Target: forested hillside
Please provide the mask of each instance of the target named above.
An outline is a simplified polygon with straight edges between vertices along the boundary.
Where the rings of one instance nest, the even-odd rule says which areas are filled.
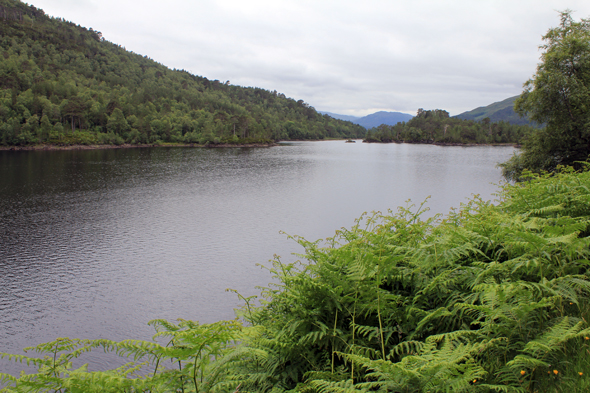
[[[528,125],[516,125],[503,121],[493,122],[486,118],[479,122],[449,117],[449,112],[442,110],[427,110],[419,109],[416,116],[406,123],[399,123],[393,126],[382,125],[376,128],[370,129],[367,133],[365,141],[370,142],[399,142],[422,143],[459,144],[520,143],[528,135],[536,131]]]
[[[524,117],[515,112],[514,107],[515,102],[518,96],[514,96],[499,102],[494,103],[484,107],[480,107],[460,114],[454,117],[465,120],[471,120],[480,121],[488,117],[493,122],[505,121],[511,124],[522,125],[538,126],[537,124],[529,120],[526,116]]]
[[[360,126],[322,115],[302,100],[297,101],[277,92],[251,87],[241,87],[191,74],[183,70],[172,70],[148,58],[128,51],[103,39],[101,33],[58,18],[49,17],[41,10],[16,0],[0,0],[0,145],[25,145],[39,143],[68,144],[115,144],[130,143],[135,144],[171,142],[190,143],[252,143],[291,139],[316,139],[342,137],[363,137],[365,130]]]

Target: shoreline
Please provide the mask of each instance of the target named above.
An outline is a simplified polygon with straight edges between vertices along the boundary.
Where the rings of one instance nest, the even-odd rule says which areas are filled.
[[[211,144],[207,145],[193,144],[132,144],[110,145],[68,145],[42,144],[22,146],[0,146],[0,151],[55,151],[78,150],[92,150],[115,149],[141,148],[162,147],[180,147],[203,148],[229,148],[252,147],[268,147],[277,146],[279,143],[261,143],[239,144]]]
[[[238,148],[267,147],[278,146],[280,142],[296,142],[301,140],[291,140],[287,141],[280,141],[268,143],[230,144],[229,143],[219,144],[208,144],[208,145],[176,143],[166,144],[139,144],[103,145],[82,145],[78,144],[72,145],[42,144],[22,146],[0,146],[0,151],[57,151],[80,150],[96,150],[117,149],[140,148],[165,147],[215,148]],[[437,142],[431,143],[409,142],[369,142],[362,140],[362,143],[391,144],[418,144],[425,145],[448,146],[477,147],[475,146],[511,146],[516,148],[520,148],[521,144],[511,143],[472,144],[450,143],[445,143]],[[346,141],[346,139],[327,139],[330,140],[341,140]],[[325,139],[315,141],[327,141]]]
[[[499,147],[504,146],[511,146],[516,148],[520,148],[522,144],[514,143],[485,143],[481,144],[475,143],[456,143],[434,142],[429,143],[421,142],[412,142],[400,141],[382,142],[372,141],[370,142],[363,140],[362,143],[388,144],[418,144],[425,145],[448,146],[470,147],[485,146],[495,146]]]

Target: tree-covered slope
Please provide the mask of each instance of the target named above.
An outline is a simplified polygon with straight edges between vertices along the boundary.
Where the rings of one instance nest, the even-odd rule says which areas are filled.
[[[212,143],[228,142],[232,143],[257,142],[291,139],[319,139],[329,137],[361,137],[365,130],[360,126],[322,115],[302,100],[297,101],[279,93],[251,87],[246,88],[194,75],[182,70],[172,70],[146,57],[128,51],[103,39],[100,33],[61,19],[49,17],[41,10],[16,0],[0,0],[0,145],[23,145],[35,143],[152,143],[167,142]]]
[[[486,118],[489,118],[491,122],[497,122],[502,121],[517,125],[524,125],[537,126],[537,124],[524,117],[522,117],[514,111],[514,104],[518,96],[514,96],[499,102],[494,103],[484,107],[479,107],[470,111],[465,112],[455,116],[453,116],[459,119],[468,120],[481,121]]]

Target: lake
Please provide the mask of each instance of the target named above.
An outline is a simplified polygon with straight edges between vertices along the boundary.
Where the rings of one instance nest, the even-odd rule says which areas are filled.
[[[241,304],[235,294],[224,291],[230,287],[247,296],[259,293],[255,286],[264,286],[270,282],[269,273],[256,264],[268,265],[275,254],[290,262],[301,248],[280,231],[312,240],[332,236],[337,228],[350,227],[363,212],[394,210],[409,199],[418,205],[429,196],[427,216],[447,212],[475,194],[491,200],[502,175],[496,164],[507,160],[516,150],[512,147],[444,147],[431,145],[346,143],[339,141],[284,143],[268,148],[144,148],[64,151],[0,151],[0,352],[22,353],[22,348],[62,337],[124,339],[128,338],[149,339],[154,332],[146,323],[155,318],[198,320],[202,323],[234,318],[233,309]],[[110,358],[99,353],[88,358],[99,368],[109,366]],[[15,372],[23,367],[0,361],[0,370]]]

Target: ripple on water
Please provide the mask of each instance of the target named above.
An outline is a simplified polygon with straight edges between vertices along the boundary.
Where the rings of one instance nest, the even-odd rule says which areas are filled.
[[[0,341],[0,351],[20,353],[22,348],[61,337],[126,339],[133,338],[149,339],[154,332],[146,323],[153,318],[185,318],[207,322],[232,318],[239,299],[224,289],[233,288],[248,296],[257,293],[255,286],[268,284],[270,276],[255,264],[268,264],[274,253],[293,261],[289,253],[302,250],[278,231],[313,239],[333,235],[337,228],[350,226],[363,211],[394,209],[410,198],[418,203],[431,194],[431,213],[446,212],[476,192],[488,198],[497,188],[489,183],[500,181],[500,171],[494,165],[511,157],[514,148],[471,148],[404,145],[347,144],[335,142],[298,142],[270,148],[210,149],[129,149],[97,151],[0,152]],[[97,351],[84,357],[97,370],[120,364],[114,356]],[[0,369],[15,373],[23,367],[0,361]]]

